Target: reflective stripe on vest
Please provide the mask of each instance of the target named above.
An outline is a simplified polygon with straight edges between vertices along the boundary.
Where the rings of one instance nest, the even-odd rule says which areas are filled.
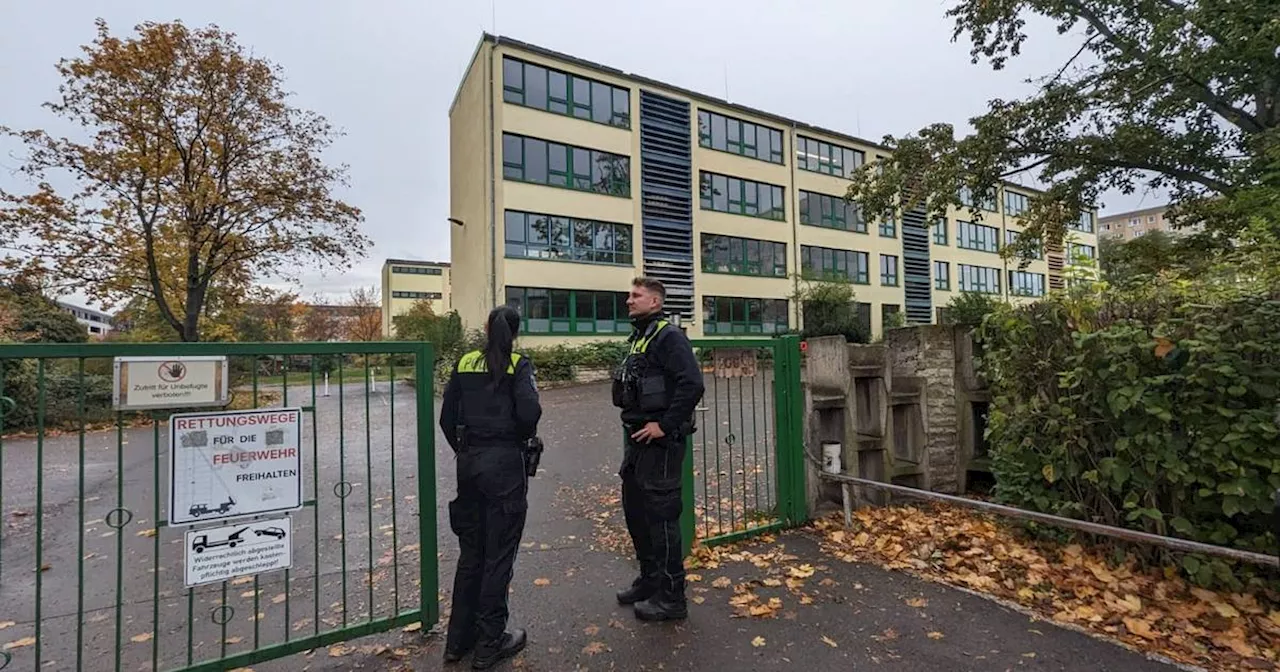
[[[457,369],[458,373],[483,373],[487,372],[487,364],[482,351],[476,350],[467,353],[460,358],[458,362]],[[512,353],[511,358],[511,363],[507,369],[507,374],[514,374],[516,366],[521,359],[521,355],[517,353]]]
[[[648,329],[646,334],[632,342],[628,355],[643,354],[646,352],[648,347],[669,324],[666,320],[659,319],[655,322],[652,328]]]

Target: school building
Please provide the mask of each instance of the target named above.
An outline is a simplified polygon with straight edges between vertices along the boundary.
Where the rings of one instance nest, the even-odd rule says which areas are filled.
[[[507,303],[521,310],[526,343],[581,342],[629,332],[624,300],[634,275],[659,277],[668,287],[668,310],[678,314],[691,337],[770,335],[800,327],[801,310],[794,298],[804,276],[853,282],[863,320],[877,336],[898,311],[907,322],[930,324],[958,291],[1031,299],[1064,284],[1071,261],[1096,256],[1096,212],[1082,213],[1067,249],[1049,247],[1025,270],[1001,259],[999,248],[1018,235],[1031,190],[1014,185],[972,199],[938,223],[910,212],[899,221],[869,221],[843,199],[852,169],[889,153],[876,143],[742,106],[505,37],[483,34],[450,109],[452,305],[468,328],[479,327],[492,306]],[[972,221],[976,209],[984,211],[981,222]]]
[[[382,330],[385,337],[394,337],[393,317],[404,313],[420,300],[428,300],[434,313],[439,316],[451,311],[450,292],[450,264],[445,262],[435,262],[395,259],[387,259],[384,263],[381,276],[382,302]]]

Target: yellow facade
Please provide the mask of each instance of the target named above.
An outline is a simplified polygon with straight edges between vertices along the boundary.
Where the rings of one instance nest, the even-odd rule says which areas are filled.
[[[452,266],[448,263],[387,259],[382,267],[382,329],[385,337],[394,337],[393,317],[406,313],[417,301],[428,300],[434,314],[442,315],[452,310],[450,283]]]
[[[882,236],[878,222],[867,221],[864,232],[827,227],[802,219],[800,192],[843,198],[849,182],[842,177],[800,167],[812,140],[859,152],[864,162],[889,153],[884,147],[503,38],[484,35],[450,110],[452,258],[455,263],[454,305],[468,328],[478,328],[491,308],[508,301],[525,312],[525,344],[575,343],[624,335],[606,292],[627,293],[631,278],[646,273],[661,276],[665,267],[659,256],[671,250],[662,230],[643,218],[643,204],[663,197],[641,179],[646,168],[640,121],[654,112],[640,109],[642,91],[687,106],[691,216],[685,225],[691,233],[691,278],[692,308],[682,322],[690,336],[758,335],[799,328],[802,317],[795,300],[807,247],[866,254],[866,282],[855,284],[856,300],[869,305],[872,335],[883,333],[883,311],[911,311],[932,321],[961,288],[961,264],[996,270],[1000,298],[1028,300],[1011,294],[1010,271],[1019,270],[994,251],[962,249],[957,240],[958,222],[974,219],[963,209],[948,216],[946,245],[934,242],[933,229],[927,225],[928,302],[919,299],[922,286],[919,228],[912,228],[911,279],[907,277],[903,222],[895,222],[892,236]],[[598,182],[573,177],[587,150],[628,157],[629,195],[593,192]],[[758,158],[702,145],[699,132],[701,111],[757,127],[738,126],[738,141],[756,132]],[[1062,285],[1065,253],[1050,250],[1023,271],[1042,276],[1044,290]],[[1005,214],[1003,191],[996,195],[997,212],[985,212],[980,223],[997,229],[998,245],[1019,228],[1017,218]],[[737,273],[715,272],[702,260],[704,235],[714,255],[742,250]],[[742,198],[723,207],[718,198],[701,199],[702,173],[725,176],[707,184],[739,188]],[[777,250],[773,243],[785,245],[785,273],[756,270],[753,254]],[[760,209],[762,203],[780,206],[785,222],[723,209]],[[882,284],[882,254],[896,258],[896,284]],[[1096,249],[1096,229],[1074,232],[1075,242]],[[936,289],[936,261],[947,263],[950,285]],[[629,254],[622,253],[615,225],[629,226]],[[505,136],[516,159],[504,168]],[[628,98],[601,112],[601,100],[617,101],[624,90]],[[589,89],[590,110],[574,107]],[[780,137],[780,163],[771,143],[774,130]],[[668,283],[669,295],[681,285],[679,274]],[[1010,185],[1008,190],[1030,195],[1033,190]],[[781,187],[781,203],[773,204],[774,187]],[[732,270],[736,262],[707,261]],[[756,192],[761,201],[742,206]],[[906,301],[908,281],[915,299]],[[617,121],[624,110],[629,124]],[[823,258],[819,249],[806,258]],[[720,319],[726,307],[733,317]]]

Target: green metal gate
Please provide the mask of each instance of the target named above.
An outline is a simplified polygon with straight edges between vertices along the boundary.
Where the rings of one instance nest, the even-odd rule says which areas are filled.
[[[414,623],[429,629],[439,617],[432,371],[435,353],[429,343],[4,345],[0,350],[0,570],[0,669],[208,671],[234,669]],[[115,357],[174,357],[227,356],[233,386],[232,409],[291,407],[302,409],[302,508],[291,512],[292,567],[187,589],[184,578],[187,526],[169,525],[169,415],[180,408],[142,413],[113,411],[111,394],[112,362]]]
[[[698,430],[689,440],[686,456],[684,539],[707,545],[722,544],[799,524],[806,520],[802,431],[803,405],[799,337],[791,335],[770,339],[694,339],[693,347],[703,365],[705,392],[697,414]]]

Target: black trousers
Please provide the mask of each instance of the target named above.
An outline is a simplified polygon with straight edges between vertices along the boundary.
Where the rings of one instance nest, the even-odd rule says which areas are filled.
[[[454,582],[452,610],[447,631],[447,647],[460,650],[475,645],[496,644],[505,632],[508,616],[508,595],[515,560],[525,525],[527,513],[527,481],[521,451],[517,445],[496,447],[470,447],[457,455],[457,498],[448,503],[450,526],[459,539],[460,551]]]
[[[682,486],[685,440],[668,437],[648,443],[637,443],[628,437],[639,427],[628,427],[627,440],[621,471],[623,509],[628,530],[640,565],[641,581],[655,588],[683,594],[685,577],[680,519],[683,507]]]

